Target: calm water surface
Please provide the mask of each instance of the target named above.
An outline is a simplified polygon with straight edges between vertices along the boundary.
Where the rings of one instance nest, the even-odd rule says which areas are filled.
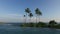
[[[55,29],[43,28],[33,28],[27,27],[25,28],[17,26],[13,26],[10,24],[1,24],[0,27],[0,34],[60,34],[60,29]]]

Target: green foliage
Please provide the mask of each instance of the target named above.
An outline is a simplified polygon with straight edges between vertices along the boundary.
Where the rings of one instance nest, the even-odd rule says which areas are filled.
[[[24,26],[29,27],[46,27],[47,26],[46,23],[40,22],[38,23],[26,23],[23,25],[21,26],[26,27]]]
[[[30,13],[31,12],[29,8],[26,8],[25,11],[26,13]]]
[[[57,24],[57,26],[56,24],[54,28],[56,28],[60,29],[60,24]]]
[[[38,24],[37,22],[37,27],[46,27],[48,25],[46,23],[40,22]]]
[[[56,25],[54,24],[58,24],[54,21],[56,20],[51,20],[49,23],[49,27],[53,27],[52,28]]]
[[[31,13],[30,12],[28,16],[31,17],[34,15]]]
[[[35,14],[40,15],[42,15],[41,11],[37,8],[36,7]]]
[[[19,26],[24,27],[38,27],[49,28],[53,28],[60,29],[60,24],[56,24],[58,23],[53,20],[52,19],[49,23],[49,24],[43,22],[33,23],[24,23]]]

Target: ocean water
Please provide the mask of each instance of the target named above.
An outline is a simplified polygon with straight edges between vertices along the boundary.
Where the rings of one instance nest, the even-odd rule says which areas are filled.
[[[60,34],[60,29],[55,29],[43,28],[39,28],[29,27],[25,27],[13,26],[13,24],[0,24],[0,34]]]

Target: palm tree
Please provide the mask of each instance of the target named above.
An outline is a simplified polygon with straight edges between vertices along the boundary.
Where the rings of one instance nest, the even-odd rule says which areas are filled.
[[[51,20],[49,23],[48,27],[54,28],[52,27],[56,26],[54,25],[58,23],[54,21],[56,20]]]
[[[31,13],[30,12],[28,16],[30,17],[30,21],[31,21],[31,17],[33,17],[33,14]]]
[[[25,11],[26,13],[30,13],[31,12],[29,8],[26,8]]]
[[[26,20],[27,18],[27,14],[29,14],[31,12],[29,8],[27,8],[25,9],[26,15]]]
[[[37,22],[37,16],[39,16],[39,18],[41,14],[42,15],[41,11],[40,11],[37,7],[35,11],[36,17],[36,24]],[[40,17],[39,20],[40,22]]]

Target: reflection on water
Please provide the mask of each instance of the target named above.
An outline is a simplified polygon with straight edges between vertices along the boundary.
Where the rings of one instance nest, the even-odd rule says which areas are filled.
[[[1,25],[0,26],[0,34],[60,34],[60,30],[59,29],[55,29],[43,28],[36,28],[24,27],[26,28],[17,26],[13,26],[10,24],[3,24]]]

